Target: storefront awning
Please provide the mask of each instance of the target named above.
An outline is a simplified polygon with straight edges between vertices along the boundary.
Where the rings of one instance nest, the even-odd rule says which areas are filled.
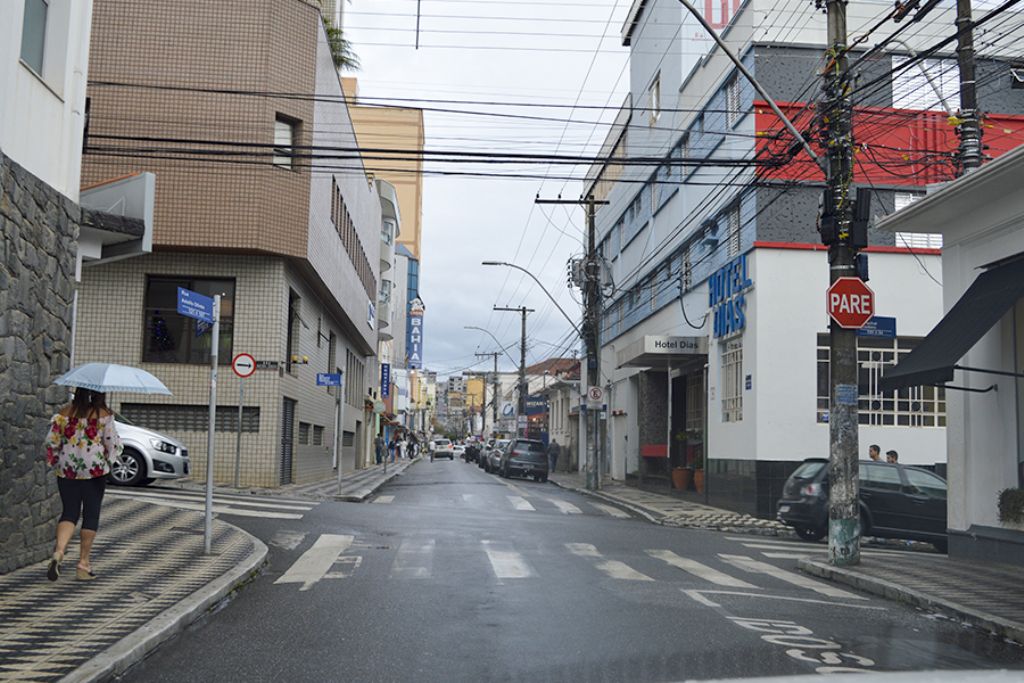
[[[681,367],[689,361],[702,360],[707,355],[708,337],[692,337],[657,335],[646,335],[617,352],[617,367],[646,367],[650,368]]]
[[[999,320],[1024,294],[1024,257],[990,269],[978,276],[956,304],[915,349],[884,375],[881,381],[881,391],[890,391],[911,386],[941,384],[953,380],[954,369],[965,369],[956,364]],[[974,369],[983,372],[990,371]]]

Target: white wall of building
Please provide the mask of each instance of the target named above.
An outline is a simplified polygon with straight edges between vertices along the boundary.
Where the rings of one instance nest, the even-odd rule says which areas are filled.
[[[20,59],[25,5],[24,0],[4,0],[0,34],[0,151],[64,195],[77,202],[79,195],[81,158],[92,7],[92,0],[50,0],[45,35],[42,73],[37,73]]]

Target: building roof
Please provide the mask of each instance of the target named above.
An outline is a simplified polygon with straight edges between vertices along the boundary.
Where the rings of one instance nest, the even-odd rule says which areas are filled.
[[[630,46],[633,32],[639,23],[644,9],[648,3],[648,0],[634,0],[627,14],[626,20],[621,31],[622,43],[625,46]]]
[[[546,372],[550,375],[559,377],[572,375],[578,378],[580,360],[572,358],[550,358],[526,368],[526,375],[542,375]]]

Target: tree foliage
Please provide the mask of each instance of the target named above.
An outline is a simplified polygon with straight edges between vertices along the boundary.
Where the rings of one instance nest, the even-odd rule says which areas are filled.
[[[352,47],[352,43],[344,37],[342,29],[334,25],[328,17],[322,17],[333,61],[337,69],[352,71],[360,69],[360,62]]]

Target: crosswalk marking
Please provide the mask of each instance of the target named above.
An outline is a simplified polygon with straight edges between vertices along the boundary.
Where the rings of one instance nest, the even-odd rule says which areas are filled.
[[[652,578],[634,569],[621,561],[604,559],[600,552],[592,544],[576,543],[569,543],[565,546],[574,554],[578,556],[598,560],[595,564],[596,568],[612,578],[621,580],[644,581],[653,581]]]
[[[534,575],[532,568],[518,552],[497,547],[496,542],[484,540],[482,543],[496,577],[500,579],[527,578]]]
[[[799,587],[811,590],[830,597],[861,600],[865,598],[841,589],[817,581],[796,573],[785,570],[768,563],[759,561],[746,556],[723,554],[719,553],[719,557],[727,563],[748,572],[764,574]]]
[[[807,553],[771,552],[765,551],[760,553],[765,557],[773,559],[787,559],[798,560],[810,557]]]
[[[669,550],[646,550],[647,554],[666,563],[717,585],[740,588],[756,589],[757,587],[747,582],[724,573],[709,566],[691,559],[684,558]]]
[[[355,538],[351,535],[339,535],[323,534],[314,542],[313,546],[303,553],[282,576],[276,580],[274,584],[295,583],[302,583],[300,591],[305,591],[322,579],[337,559],[352,543]]]
[[[392,495],[381,495],[372,501],[372,502],[376,504],[389,504],[393,502],[396,496]]]
[[[613,517],[620,518],[630,518],[631,516],[618,508],[612,506],[599,503],[592,503],[590,504]]]
[[[391,573],[391,578],[429,578],[432,574],[432,568],[435,545],[435,539],[426,539],[424,540],[406,540],[401,543],[392,566]]]
[[[568,502],[557,499],[547,499],[557,507],[562,514],[581,514],[582,510],[578,507]]]
[[[303,514],[278,512],[267,510],[256,510],[242,509],[216,504],[216,499],[212,509],[213,513],[238,516],[295,520],[302,519]],[[205,510],[205,502],[191,502],[161,497],[145,497],[137,496],[132,499],[144,502],[181,509],[200,511]]]
[[[742,543],[744,547],[755,549],[776,550],[797,550],[801,552],[810,553],[818,552],[821,553],[828,553],[828,548],[823,546],[817,545],[790,543],[765,543],[758,542],[754,543]]]
[[[516,510],[525,511],[533,511],[535,510],[534,506],[527,501],[521,496],[506,496]]]
[[[293,511],[308,511],[313,509],[317,504],[295,501],[286,501],[262,499],[252,499],[248,497],[230,496],[219,494],[214,494],[214,502],[231,505]],[[205,494],[198,492],[173,491],[150,489],[131,490],[120,488],[108,488],[106,494],[116,496],[125,496],[133,498],[156,498],[169,500],[196,501],[205,501]]]

